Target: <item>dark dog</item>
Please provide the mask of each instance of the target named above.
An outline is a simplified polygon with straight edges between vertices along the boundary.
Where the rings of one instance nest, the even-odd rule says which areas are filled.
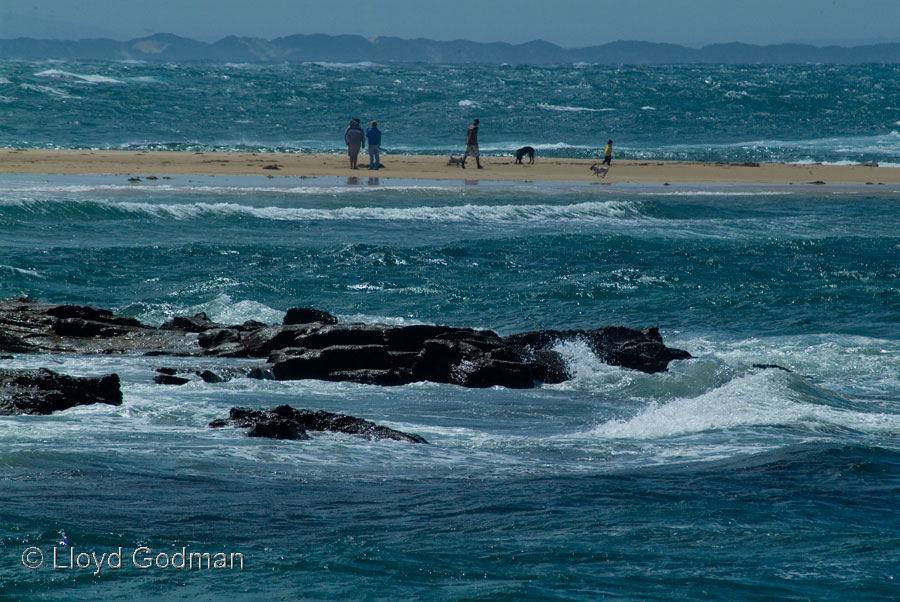
[[[534,163],[535,149],[530,146],[526,146],[517,150],[515,154],[516,159],[515,162],[517,164],[522,164],[522,159],[526,154],[529,158],[530,165]]]

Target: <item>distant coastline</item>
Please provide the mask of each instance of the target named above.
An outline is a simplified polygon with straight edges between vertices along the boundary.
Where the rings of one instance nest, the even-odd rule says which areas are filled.
[[[816,46],[800,44],[756,45],[739,43],[713,44],[697,49],[673,44],[636,41],[620,41],[580,48],[566,48],[541,40],[521,44],[472,42],[464,40],[442,41],[388,37],[369,39],[356,35],[300,34],[268,40],[260,38],[229,36],[211,44],[170,34],[160,33],[126,41],[106,39],[56,40],[26,38],[0,39],[0,59],[20,59],[274,62],[315,62],[319,61],[400,63],[565,64],[797,64],[823,63],[828,64],[900,63],[900,43],[882,43],[849,47],[839,46]]]

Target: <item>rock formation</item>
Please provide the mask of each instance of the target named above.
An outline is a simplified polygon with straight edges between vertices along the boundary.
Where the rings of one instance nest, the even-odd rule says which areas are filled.
[[[377,324],[341,323],[329,313],[311,308],[291,308],[280,325],[266,325],[252,320],[239,325],[220,325],[203,314],[175,318],[156,328],[144,325],[136,320],[89,307],[42,304],[20,299],[0,302],[0,353],[123,353],[168,356],[260,358],[259,366],[242,370],[160,368],[156,381],[162,384],[183,384],[197,377],[213,383],[238,375],[281,380],[317,379],[393,386],[428,381],[478,388],[497,386],[524,388],[563,382],[571,377],[563,357],[551,348],[564,341],[583,340],[600,359],[610,364],[651,373],[665,371],[672,360],[691,358],[688,352],[667,347],[656,328],[638,330],[621,327],[574,330],[544,330],[501,336],[492,331],[437,325],[392,326]]]
[[[296,409],[286,404],[270,409],[255,409],[236,407],[231,409],[229,419],[214,420],[210,425],[213,429],[230,425],[248,429],[247,435],[253,437],[263,437],[279,439],[309,439],[307,431],[328,431],[358,435],[373,439],[387,439],[415,443],[427,443],[423,437],[404,433],[355,417],[327,412]]]
[[[31,370],[0,369],[0,415],[38,414],[44,415],[78,406],[99,403],[114,405],[122,405],[119,377],[115,374],[99,377],[74,377],[57,373],[43,368]]]

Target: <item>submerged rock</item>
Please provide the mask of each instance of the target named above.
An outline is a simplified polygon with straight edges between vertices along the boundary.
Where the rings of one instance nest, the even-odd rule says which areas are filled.
[[[263,437],[279,439],[309,439],[308,431],[326,431],[358,435],[373,439],[386,439],[416,443],[428,443],[425,439],[417,435],[404,433],[355,417],[327,412],[296,409],[286,404],[270,409],[253,409],[241,407],[232,408],[228,419],[222,419],[211,422],[209,427],[218,428],[230,425],[248,429],[247,435],[253,437]]]
[[[121,406],[122,400],[119,377],[115,373],[101,377],[74,377],[41,368],[32,370],[18,369],[0,369],[0,415],[9,415],[32,414],[44,415],[78,406],[99,403]]]

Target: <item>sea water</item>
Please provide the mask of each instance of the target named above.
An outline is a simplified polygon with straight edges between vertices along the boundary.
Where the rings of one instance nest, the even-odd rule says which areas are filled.
[[[389,153],[462,154],[467,126],[475,116],[481,121],[480,141],[482,152],[506,155],[524,145],[532,145],[540,156],[601,157],[607,139],[614,139],[616,158],[722,161],[856,162],[900,165],[900,65],[862,65],[730,66],[708,65],[629,66],[563,65],[557,67],[346,63],[266,64],[18,61],[0,60],[0,145],[73,148],[317,152],[346,151],[342,134],[350,119],[377,120],[384,134],[382,148]]]
[[[0,599],[622,600],[894,600],[898,597],[900,458],[900,186],[812,186],[534,184],[346,178],[182,176],[130,184],[124,176],[1,175],[0,180],[0,297],[93,305],[158,326],[171,317],[205,311],[215,322],[279,321],[291,306],[314,306],[353,322],[487,327],[504,334],[542,328],[659,327],[666,342],[695,356],[655,376],[602,364],[578,341],[557,346],[574,373],[571,381],[530,390],[470,389],[428,382],[390,388],[348,383],[248,380],[167,386],[152,383],[157,366],[245,365],[246,360],[108,356],[12,356],[2,367],[47,368],[73,375],[120,374],[124,404],[0,419]],[[624,154],[763,158],[783,138],[779,159],[839,161],[832,139],[850,140],[854,162],[890,156],[896,92],[830,91],[866,79],[885,88],[891,67],[676,67],[637,69],[424,66],[52,64],[6,62],[0,67],[4,144],[71,148],[338,149],[345,116],[369,117],[350,97],[352,87],[400,80],[405,99],[379,105],[411,115],[406,144],[420,152],[448,152],[475,109],[455,104],[465,99],[492,108],[499,148],[538,139],[562,154],[595,153],[607,137],[642,139]],[[308,442],[249,439],[240,430],[207,428],[234,406],[269,407],[281,404],[350,414],[427,438],[428,446],[317,433]],[[690,111],[671,99],[705,94],[700,75],[769,94],[725,109],[698,101]],[[681,117],[682,142],[669,144],[638,116]],[[607,103],[580,97],[578,81],[612,95]],[[821,97],[817,106],[783,100],[792,94]],[[191,98],[216,108],[203,123]],[[637,101],[653,80],[661,87],[652,101]],[[830,113],[837,102],[853,105],[857,115]],[[324,104],[307,112],[291,94]],[[523,113],[550,133],[517,123]],[[248,105],[247,124],[234,120],[241,103]],[[721,120],[688,119],[702,108]],[[769,132],[746,122],[768,120]]]

